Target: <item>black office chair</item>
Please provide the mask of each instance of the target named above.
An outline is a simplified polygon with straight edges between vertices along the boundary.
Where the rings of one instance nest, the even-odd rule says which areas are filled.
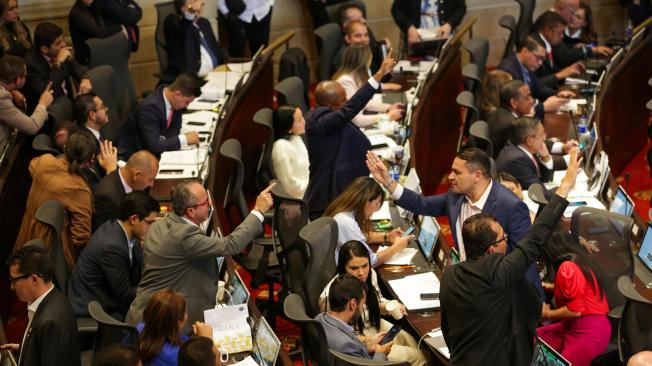
[[[268,136],[266,140],[263,144],[262,149],[257,168],[256,177],[256,185],[258,190],[264,190],[269,184],[271,180],[275,178],[275,174],[271,160],[272,147],[275,140],[273,124],[273,111],[269,108],[262,108],[256,112],[253,118],[253,122],[263,127],[266,131]]]
[[[283,105],[287,104],[294,105],[300,108],[304,114],[308,112],[308,104],[305,98],[305,94],[303,81],[298,76],[292,76],[287,78],[286,78],[275,85],[274,89],[278,94],[278,104]]]
[[[489,156],[493,156],[493,147],[489,132],[489,125],[484,121],[478,120],[472,124],[469,130],[469,134],[472,141],[473,146],[481,149],[486,152]]]
[[[73,111],[72,102],[66,97],[60,97],[55,99],[51,105],[47,109],[48,114],[50,119],[56,124],[67,121],[73,121]]]
[[[120,129],[123,121],[121,120],[115,100],[115,70],[109,65],[102,65],[90,69],[87,74],[91,81],[93,86],[93,91],[97,96],[101,98],[104,104],[108,109],[109,123],[102,128],[104,138],[112,141],[116,141]]]
[[[309,365],[308,360],[316,361],[318,365],[332,365],[332,360],[328,350],[328,345],[326,336],[322,324],[309,316],[304,301],[300,295],[296,294],[290,294],[284,299],[283,308],[286,317],[293,322],[299,324],[301,328],[302,346],[301,350],[303,365]]]
[[[45,134],[40,134],[35,136],[32,142],[32,146],[34,150],[40,153],[44,154],[48,153],[57,156],[61,154],[57,149],[53,147],[51,138]]]
[[[479,66],[473,63],[469,63],[464,66],[462,70],[462,74],[464,77],[464,90],[471,92],[475,98],[476,107],[480,110],[480,103],[482,95],[482,78]]]
[[[465,110],[463,121],[464,121],[464,128],[463,132],[460,136],[458,141],[457,152],[462,148],[462,140],[464,136],[468,136],[470,127],[473,123],[479,119],[479,110],[476,105],[475,96],[470,91],[466,91],[466,90],[459,93],[456,99],[456,103],[461,107],[463,107]]]
[[[546,197],[546,190],[544,186],[540,183],[534,183],[529,186],[528,191],[528,196],[531,200],[539,205],[545,205],[548,203],[548,199]]]
[[[341,30],[337,23],[328,23],[315,29],[314,33],[316,37],[319,57],[318,58],[318,79],[321,81],[330,79],[334,71],[332,68],[332,61],[335,55],[342,45],[343,43],[343,39]]]
[[[61,292],[67,294],[67,285],[70,274],[70,267],[67,262],[65,257],[61,239],[61,234],[66,214],[60,202],[56,200],[48,200],[37,209],[35,216],[36,220],[49,227],[52,232],[52,242],[48,243],[54,266],[54,283]]]
[[[159,65],[160,73],[154,75],[165,83],[169,83],[173,81],[170,76],[164,75],[168,67],[167,47],[164,30],[165,19],[171,14],[175,14],[174,1],[170,1],[166,2],[155,3],[157,16],[157,20],[154,37],[156,52]]]
[[[632,356],[638,352],[652,349],[652,315],[652,302],[647,299],[638,293],[631,279],[626,276],[622,276],[618,281],[618,288],[620,292],[627,300],[619,323],[618,336],[619,355],[622,362],[626,361]]]
[[[124,323],[112,317],[104,311],[100,303],[94,300],[88,304],[88,311],[90,315],[98,324],[93,346],[93,354],[95,355],[108,346],[115,344],[123,344],[131,347],[136,348],[138,344],[139,333],[134,326]]]
[[[470,61],[478,66],[479,74],[481,80],[484,76],[489,50],[489,42],[487,38],[481,37],[475,37],[463,44],[464,49],[466,49],[470,54]]]
[[[507,57],[510,54],[515,51],[516,45],[516,21],[512,15],[506,14],[499,19],[498,24],[502,27],[508,30],[508,35],[506,40],[505,47],[503,53],[503,59]]]
[[[519,16],[516,23],[516,27],[515,44],[518,45],[530,32],[533,22],[533,15],[536,4],[536,0],[515,0],[519,4],[520,10]]]
[[[338,15],[340,7],[346,4],[353,3],[357,4],[362,10],[362,12],[365,18],[366,18],[366,8],[365,4],[361,1],[354,0],[352,1],[346,1],[331,5],[329,5],[325,7],[328,14],[331,22],[338,23]]]
[[[392,361],[371,360],[345,354],[332,349],[328,349],[334,361],[334,366],[408,366],[411,364],[407,361],[400,361],[396,362]]]

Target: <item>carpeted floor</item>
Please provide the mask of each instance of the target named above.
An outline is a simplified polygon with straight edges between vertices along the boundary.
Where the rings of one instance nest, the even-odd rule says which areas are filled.
[[[627,166],[622,174],[617,178],[617,182],[625,188],[630,196],[634,201],[635,206],[635,210],[644,222],[649,220],[648,213],[650,206],[650,200],[652,197],[652,179],[650,176],[650,171],[646,155],[651,147],[649,142]],[[625,176],[629,172],[629,183],[626,188]]]

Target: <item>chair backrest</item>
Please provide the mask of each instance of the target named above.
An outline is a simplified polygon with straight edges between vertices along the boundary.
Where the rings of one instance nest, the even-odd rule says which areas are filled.
[[[300,238],[308,243],[308,248],[310,252],[304,287],[308,312],[311,316],[315,316],[320,312],[319,305],[319,296],[328,282],[333,278],[336,272],[335,251],[337,245],[338,231],[337,223],[331,217],[321,217],[305,226],[299,233]]]
[[[493,156],[493,148],[489,132],[489,128],[488,123],[484,121],[479,120],[474,122],[471,126],[469,130],[469,134],[473,141],[474,146],[479,148],[486,152],[489,156]]]
[[[230,173],[225,195],[225,200],[223,205],[224,209],[228,212],[230,208],[234,206],[243,220],[246,216],[248,211],[246,202],[242,188],[244,176],[244,167],[241,156],[241,144],[237,139],[231,138],[224,142],[220,147],[219,153],[232,161],[233,165],[232,175]],[[235,227],[235,223],[232,221],[233,227]]]
[[[487,38],[481,37],[475,37],[463,44],[463,46],[470,54],[470,61],[478,66],[479,74],[480,78],[484,78],[485,69],[489,51],[489,42]]]
[[[506,14],[499,19],[498,24],[502,27],[508,30],[508,35],[505,44],[503,55],[503,59],[507,57],[511,52],[515,51],[516,45],[516,21],[512,15]]]
[[[623,276],[618,281],[618,288],[621,294],[627,299],[620,320],[618,332],[618,344],[621,360],[626,360],[638,352],[646,350],[652,349],[652,315],[652,303],[637,292],[630,278]]]
[[[318,58],[318,77],[320,81],[329,80],[335,70],[332,69],[332,61],[343,42],[343,38],[341,30],[337,23],[328,23],[314,30],[317,41],[319,57]]]
[[[60,97],[55,99],[51,105],[47,109],[49,117],[53,120],[54,124],[60,123],[66,121],[73,121],[74,116],[73,111],[72,102],[66,97]]]
[[[265,128],[268,138],[263,144],[257,168],[256,179],[256,183],[258,190],[263,190],[268,186],[271,180],[275,178],[275,174],[271,160],[271,155],[273,144],[275,139],[273,125],[273,111],[269,108],[262,108],[256,112],[253,118],[253,122]]]
[[[318,365],[332,365],[331,357],[328,351],[328,345],[326,335],[322,325],[308,315],[305,304],[301,296],[293,293],[286,297],[283,304],[283,310],[288,319],[300,325],[302,330],[304,353],[308,353],[309,359],[316,360]]]
[[[108,107],[108,112],[109,120],[108,124],[103,127],[103,133],[105,138],[109,140],[116,141],[120,129],[123,121],[120,116],[115,99],[115,70],[109,65],[103,65],[92,68],[87,74],[91,80],[93,87],[93,92],[102,99],[104,105]]]
[[[528,197],[534,202],[540,205],[545,205],[549,202],[545,195],[545,187],[540,183],[534,183],[529,186],[528,191]]]
[[[515,44],[519,44],[530,32],[533,22],[533,15],[536,4],[536,0],[515,0],[519,4],[520,10],[519,16],[516,25],[516,29]]]
[[[45,134],[39,134],[34,137],[32,144],[33,149],[41,153],[49,153],[57,156],[61,154],[58,150],[53,147],[51,138]]]
[[[32,246],[37,247],[41,249],[47,250],[47,247],[45,243],[40,239],[32,239],[25,243],[24,246]]]
[[[338,23],[338,17],[339,9],[344,5],[351,3],[358,5],[362,10],[364,16],[366,19],[366,5],[361,1],[355,0],[350,1],[345,1],[335,4],[326,6],[326,10],[328,14],[329,18],[331,22]]]
[[[54,281],[57,288],[65,294],[67,291],[67,284],[70,274],[70,268],[66,260],[61,239],[61,233],[65,219],[65,211],[59,201],[55,200],[48,200],[39,207],[36,212],[35,217],[41,223],[48,226],[53,233],[53,242],[49,243],[50,253],[52,257],[54,268]]]
[[[161,2],[155,4],[157,15],[157,21],[154,35],[156,52],[161,73],[165,72],[168,66],[167,49],[164,31],[164,22],[168,15],[175,13],[174,3],[172,0],[167,2]]]
[[[407,361],[384,361],[380,360],[366,359],[355,356],[345,354],[332,349],[329,350],[333,358],[334,366],[408,366],[411,364]]]
[[[124,36],[121,31],[109,37],[103,38],[90,38],[86,42],[90,50],[90,69],[102,65],[110,65],[114,70],[114,81],[115,101],[118,111],[121,120],[126,120],[132,109],[136,108],[137,98],[134,83],[129,70],[128,64],[130,53],[129,41]]]
[[[470,91],[474,95],[475,99],[476,107],[480,108],[479,104],[481,99],[482,93],[482,80],[481,73],[479,67],[473,63],[469,63],[464,66],[462,70],[462,74],[464,77],[464,90]]]
[[[296,47],[292,47],[283,52],[279,65],[278,77],[279,83],[291,76],[299,77],[302,81],[303,98],[302,99],[307,106],[309,99],[308,93],[310,82],[310,70],[307,57],[304,51],[300,48]],[[308,109],[304,110],[306,114]]]
[[[470,127],[473,123],[479,119],[479,110],[476,105],[476,100],[474,94],[466,90],[459,93],[456,99],[457,104],[465,109],[464,120],[464,135],[468,135]]]
[[[88,307],[88,311],[91,317],[98,323],[97,332],[94,339],[93,354],[96,355],[103,349],[111,345],[120,343],[132,347],[137,347],[139,335],[137,329],[133,326],[122,322],[112,317],[104,311],[99,302],[94,300],[89,302]]]
[[[610,310],[623,304],[625,299],[618,290],[617,281],[622,276],[633,277],[634,271],[634,261],[633,254],[630,248],[630,238],[634,222],[632,218],[620,215],[603,210],[584,206],[576,209],[573,213],[571,219],[571,235],[578,244],[580,237],[593,243],[598,247],[599,251],[588,254],[588,258],[593,261],[596,266],[601,272],[605,282],[605,290]]]
[[[304,85],[302,79],[296,76],[292,76],[287,78],[286,78],[275,85],[274,89],[278,94],[278,104],[280,105],[289,104],[294,105],[300,108],[304,114],[308,112],[308,105],[305,96]]]

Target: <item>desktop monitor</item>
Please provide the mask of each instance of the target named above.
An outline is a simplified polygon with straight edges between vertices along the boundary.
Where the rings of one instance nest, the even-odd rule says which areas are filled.
[[[233,275],[229,277],[230,282],[227,285],[227,289],[230,296],[227,305],[231,306],[236,305],[247,304],[250,294],[242,279],[237,271],[234,271]]]
[[[436,245],[438,236],[440,231],[440,227],[435,218],[428,216],[423,216],[420,225],[417,240],[419,247],[423,254],[426,258],[428,262],[433,262],[433,255]]]
[[[274,366],[282,344],[264,317],[261,316],[258,322],[255,330],[252,356],[259,366]]]
[[[571,363],[544,341],[540,338],[537,338],[537,340],[534,353],[535,353],[534,359],[532,361],[531,366],[571,366]]]
[[[637,255],[638,257],[648,270],[652,272],[652,224],[648,223],[647,228]]]
[[[619,185],[613,200],[610,207],[610,212],[616,213],[625,216],[629,217],[632,213],[634,208],[634,202],[627,194],[623,188]]]

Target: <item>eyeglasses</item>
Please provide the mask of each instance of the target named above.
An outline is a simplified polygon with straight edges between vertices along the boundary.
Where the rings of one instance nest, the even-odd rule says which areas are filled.
[[[205,205],[209,205],[210,204],[210,200],[207,198],[207,200],[205,202],[191,206],[189,207],[200,207]]]
[[[546,56],[548,55],[541,55],[537,54],[532,51],[529,52],[535,57],[537,61],[542,62],[543,62],[546,60]]]
[[[26,274],[16,277],[9,277],[10,285],[14,285],[15,282],[29,277],[37,274],[28,273],[30,274]]]
[[[489,244],[489,247],[496,245],[502,242],[503,241],[505,241],[506,244],[508,240],[508,236],[507,234],[503,234],[505,235],[500,239],[493,242]]]
[[[103,110],[108,111],[109,109],[106,105],[102,104],[101,106],[97,107],[96,107],[95,111]]]

